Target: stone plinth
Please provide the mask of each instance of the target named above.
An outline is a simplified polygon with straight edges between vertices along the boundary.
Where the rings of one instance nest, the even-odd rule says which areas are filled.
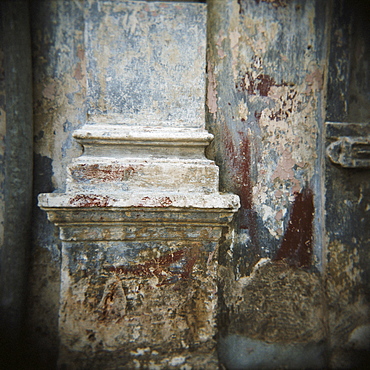
[[[204,156],[205,148],[213,136],[202,130],[132,127],[128,126],[87,125],[73,135],[84,147],[84,154],[72,162],[68,168],[67,193],[40,194],[38,203],[48,214],[49,220],[59,226],[63,249],[60,331],[61,342],[60,365],[97,367],[103,366],[146,366],[175,367],[182,363],[191,366],[216,366],[214,337],[216,333],[215,320],[217,301],[217,243],[239,205],[238,196],[218,193],[218,167]]]

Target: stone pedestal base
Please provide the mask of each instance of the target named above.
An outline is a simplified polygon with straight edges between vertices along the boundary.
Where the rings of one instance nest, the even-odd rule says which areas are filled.
[[[216,365],[214,334],[216,327],[215,319],[217,300],[216,270],[217,264],[217,246],[215,242],[179,241],[170,242],[63,242],[63,289],[61,295],[60,323],[61,349],[59,364],[62,368],[64,363],[70,368],[113,368],[121,367],[128,368],[166,368],[177,367],[182,364],[195,365],[195,368],[206,368],[211,364]]]
[[[72,162],[68,169],[67,191],[63,194],[40,194],[39,205],[48,212],[49,220],[59,226],[63,246],[60,321],[59,325],[61,344],[59,365],[68,369],[151,368],[215,368],[217,363],[215,348],[217,293],[217,275],[218,241],[239,206],[238,196],[218,193],[218,167],[204,156],[205,148],[212,136],[203,130],[177,130],[166,128],[146,129],[134,127],[99,125],[88,125],[74,134],[84,147],[84,154]]]

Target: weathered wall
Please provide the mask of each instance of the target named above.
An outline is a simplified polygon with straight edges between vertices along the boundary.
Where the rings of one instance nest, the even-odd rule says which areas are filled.
[[[32,187],[32,91],[29,18],[27,1],[0,2],[0,348],[0,363],[4,362],[4,357],[19,357],[20,346],[20,339],[24,322],[26,288],[27,256],[30,246],[31,195]]]
[[[369,50],[368,9],[365,1],[339,1],[333,2],[286,0],[209,0],[208,5],[208,89],[206,110],[209,130],[217,137],[207,153],[220,165],[222,190],[236,192],[243,203],[232,231],[225,236],[219,255],[219,351],[221,362],[229,367],[322,367],[328,365],[337,368],[363,364],[369,345],[368,289],[369,285],[369,170],[347,170],[327,161],[323,172],[325,130],[323,121],[364,122],[369,120]],[[32,0],[31,19],[33,66],[35,172],[34,195],[44,192],[65,191],[66,165],[82,151],[70,134],[86,121],[87,77],[84,32],[85,1]],[[28,346],[37,368],[53,368],[58,355],[58,322],[61,258],[58,230],[46,220],[46,214],[37,208],[34,196],[33,239],[32,259],[28,290]],[[17,47],[22,49],[22,62],[26,63],[25,45],[15,42],[14,38],[26,39],[21,32],[1,32],[0,59],[1,138],[0,149],[2,170],[0,180],[5,184],[7,137],[17,141],[15,148],[21,148],[23,165],[30,160],[23,137],[8,130],[17,130],[27,122],[19,119],[18,125],[8,126],[14,110],[7,111],[4,102],[23,95],[8,95],[15,85],[28,94],[30,89],[10,79],[8,50]],[[0,239],[12,241],[18,239],[5,237],[6,198],[3,185],[0,197],[1,206]],[[15,264],[23,259],[11,258],[10,264],[2,257],[2,271],[7,271],[8,277],[23,271]],[[25,185],[30,186],[29,176],[26,171],[17,173]],[[17,9],[17,22],[26,26],[21,10]],[[324,110],[326,102],[325,89],[328,79],[327,118]],[[326,233],[323,232],[325,206]],[[8,23],[13,17],[3,17]]]
[[[279,367],[323,366],[326,334],[323,283],[319,272],[322,262],[322,233],[323,191],[322,176],[324,109],[328,16],[328,2],[312,1],[214,1],[209,2],[208,96],[207,105],[210,131],[215,135],[214,147],[209,153],[220,166],[222,188],[240,195],[242,205],[233,234],[228,236],[220,256],[220,275],[222,292],[220,310],[220,359],[229,368],[265,366]]]
[[[327,244],[327,273],[326,280],[331,348],[331,364],[332,368],[366,367],[369,358],[370,342],[370,319],[369,314],[370,280],[370,212],[370,173],[369,168],[344,168],[326,159],[326,214]],[[342,135],[352,138],[370,138],[370,70],[369,66],[370,56],[370,7],[367,1],[352,2],[343,0],[337,2],[333,17],[333,25],[331,33],[331,48],[329,60],[328,102],[327,121],[342,122],[338,125],[327,125],[327,146]],[[361,158],[370,158],[366,154]]]

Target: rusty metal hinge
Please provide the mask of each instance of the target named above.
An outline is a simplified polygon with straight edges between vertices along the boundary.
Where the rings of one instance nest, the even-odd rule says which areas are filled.
[[[369,124],[355,123],[344,123],[326,122],[327,134],[327,139],[331,142],[327,148],[327,155],[332,162],[346,168],[370,168],[370,128]]]

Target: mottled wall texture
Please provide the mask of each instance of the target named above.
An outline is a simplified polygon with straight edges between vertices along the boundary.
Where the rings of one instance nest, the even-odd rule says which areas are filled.
[[[206,152],[220,168],[220,190],[240,195],[241,207],[219,247],[217,336],[219,361],[226,369],[271,368],[365,368],[370,346],[369,288],[370,282],[370,168],[346,168],[328,159],[326,148],[342,137],[369,139],[370,101],[370,14],[367,0],[208,0],[207,79],[206,128],[216,137]],[[23,85],[29,76],[24,64],[31,53],[19,31],[27,27],[22,12],[18,10],[16,20],[24,25],[13,32],[10,7],[0,4],[2,26],[0,50],[0,170],[1,315],[12,312],[9,307],[26,312],[25,334],[27,362],[39,369],[56,367],[59,346],[58,319],[61,278],[61,245],[57,229],[36,205],[37,193],[65,192],[66,168],[71,160],[82,153],[71,133],[87,122],[89,109],[95,111],[91,101],[100,88],[112,91],[112,101],[103,101],[101,107],[113,103],[115,115],[129,112],[120,109],[120,96],[114,97],[114,79],[88,82],[93,68],[102,68],[110,74],[109,62],[103,58],[102,66],[92,66],[87,50],[93,50],[93,40],[85,39],[87,11],[94,1],[31,0],[29,4],[33,83],[33,187],[32,248],[17,239],[30,223],[22,218],[28,212],[13,208],[14,200],[25,201],[27,194],[9,193],[31,184],[30,138],[29,107],[11,108],[15,97],[30,102],[31,85]],[[26,280],[27,294],[19,293],[11,302],[5,289],[11,278],[20,288]],[[188,114],[173,108],[173,119],[163,111],[158,93],[158,109],[170,127]],[[28,279],[23,279],[23,253],[30,251]],[[141,81],[135,77],[132,82],[154,84],[146,70]],[[112,30],[125,32],[125,24],[112,24]],[[12,56],[17,55],[16,44],[23,52],[23,58],[13,61]],[[164,50],[168,58],[176,58],[176,50]],[[200,127],[203,113],[199,111],[194,127]],[[128,58],[122,66],[122,74],[127,73],[125,66],[132,62]],[[11,74],[18,70],[26,75],[19,77]],[[1,340],[8,337],[2,327]],[[167,85],[168,91],[179,91]],[[366,146],[361,155],[366,159]],[[23,112],[20,119],[14,112]]]
[[[222,188],[240,195],[242,206],[231,234],[224,243],[224,250],[220,258],[220,284],[221,288],[220,321],[220,359],[229,368],[297,366],[319,367],[325,364],[326,329],[323,282],[321,273],[323,261],[322,241],[323,189],[323,135],[325,116],[325,95],[327,64],[329,2],[311,1],[209,1],[209,20],[208,89],[207,104],[209,129],[216,137],[210,155],[214,155],[221,168]]]

